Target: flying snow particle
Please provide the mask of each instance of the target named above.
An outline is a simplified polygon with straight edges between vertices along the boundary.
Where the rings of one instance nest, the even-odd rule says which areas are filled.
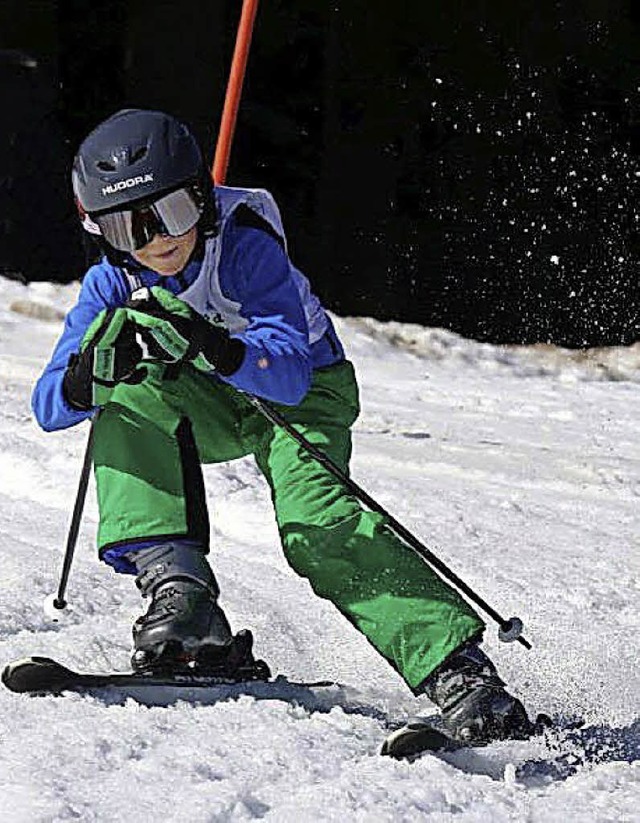
[[[510,762],[504,765],[503,777],[504,783],[508,786],[515,787],[517,782],[517,776],[515,766],[514,764]]]

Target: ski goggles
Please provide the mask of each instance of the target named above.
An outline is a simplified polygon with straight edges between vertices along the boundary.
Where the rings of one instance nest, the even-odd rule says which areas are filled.
[[[83,224],[88,231],[102,235],[111,246],[123,252],[133,252],[142,248],[150,242],[157,234],[174,237],[181,236],[194,227],[200,218],[203,209],[202,198],[194,187],[177,189],[151,202],[143,203],[135,207],[99,214],[86,215]],[[93,223],[94,227],[88,226]]]

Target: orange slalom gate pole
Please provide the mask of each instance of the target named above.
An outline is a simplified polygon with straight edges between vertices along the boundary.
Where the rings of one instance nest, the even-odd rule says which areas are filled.
[[[215,184],[223,184],[225,180],[228,166],[230,153],[241,95],[258,4],[258,0],[243,0],[243,4],[225,99],[212,170],[212,176]]]

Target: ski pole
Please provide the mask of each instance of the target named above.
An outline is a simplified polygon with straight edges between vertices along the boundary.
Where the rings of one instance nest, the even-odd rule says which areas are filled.
[[[444,578],[448,580],[496,622],[499,626],[499,636],[505,643],[517,640],[529,650],[532,645],[522,636],[523,622],[517,617],[505,619],[459,577],[440,559],[352,480],[325,454],[306,439],[281,415],[266,402],[252,395],[246,395],[251,403],[271,422],[283,429],[369,508],[384,516],[398,536]],[[244,0],[230,73],[212,171],[212,176],[215,184],[223,184],[226,178],[231,144],[232,143],[257,8],[258,0]]]
[[[56,595],[50,595],[45,601],[44,609],[46,614],[53,619],[57,619],[56,611],[63,611],[67,606],[65,595],[79,531],[80,524],[84,507],[92,463],[95,422],[99,413],[91,420],[77,492],[69,528],[61,575]]]
[[[532,645],[522,636],[523,622],[517,617],[505,619],[451,570],[439,558],[343,472],[328,456],[318,449],[289,424],[287,420],[267,403],[251,395],[246,395],[251,403],[269,420],[282,428],[368,507],[384,516],[401,539],[430,565],[454,585],[499,625],[499,638],[505,642],[518,641],[529,650]],[[231,144],[233,139],[256,13],[259,0],[244,0],[230,73],[212,171],[212,176],[215,184],[223,184],[226,178]]]
[[[216,183],[223,184],[226,174],[237,115],[257,8],[258,0],[244,0],[236,41],[230,76],[226,92],[221,125],[217,141],[212,175]],[[84,506],[92,462],[95,416],[92,421],[86,446],[81,474],[68,535],[60,581],[57,594],[48,596],[44,605],[45,611],[51,619],[58,619],[56,612],[63,611],[67,605],[65,596]]]
[[[243,0],[243,4],[232,61],[212,170],[213,179],[216,184],[223,184],[226,177],[232,141],[234,133],[252,36],[254,23],[257,11],[258,0]]]
[[[249,401],[272,423],[280,427],[301,446],[318,462],[340,481],[353,494],[370,509],[382,515],[387,521],[393,530],[408,546],[443,577],[453,584],[456,588],[488,615],[499,625],[499,638],[504,642],[519,641],[526,649],[531,649],[531,644],[522,636],[523,624],[519,617],[504,618],[391,514],[348,476],[326,453],[319,449],[297,430],[276,410],[267,402],[252,395],[246,395]]]

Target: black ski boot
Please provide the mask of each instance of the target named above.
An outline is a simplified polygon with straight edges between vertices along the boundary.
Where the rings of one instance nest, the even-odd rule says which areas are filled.
[[[201,548],[175,541],[132,552],[128,556],[138,570],[136,582],[144,597],[151,597],[151,602],[145,615],[138,618],[133,627],[134,651],[131,664],[136,671],[153,671],[179,668],[195,664],[203,668],[212,669],[238,666],[238,653],[228,621],[218,602],[219,589]]]
[[[523,740],[535,733],[536,728],[529,719],[522,703],[505,690],[503,681],[499,678],[492,662],[476,643],[461,648],[447,659],[425,682],[422,692],[441,709],[443,722],[448,734],[455,740],[467,745],[481,745],[497,740],[510,739]]]

